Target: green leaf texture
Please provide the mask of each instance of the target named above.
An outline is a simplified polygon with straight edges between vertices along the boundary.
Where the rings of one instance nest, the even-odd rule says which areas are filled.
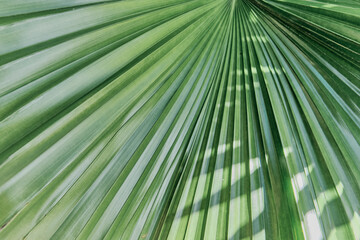
[[[189,240],[206,239],[306,239],[313,240],[328,239],[351,240],[360,238],[360,0],[125,0],[121,1],[99,0],[0,0],[0,239],[65,239],[185,239]]]

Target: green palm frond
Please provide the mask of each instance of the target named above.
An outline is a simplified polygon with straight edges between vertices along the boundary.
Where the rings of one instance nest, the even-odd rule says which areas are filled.
[[[127,0],[120,1],[99,0],[0,0],[0,239],[238,239],[360,239],[360,2],[356,0]]]

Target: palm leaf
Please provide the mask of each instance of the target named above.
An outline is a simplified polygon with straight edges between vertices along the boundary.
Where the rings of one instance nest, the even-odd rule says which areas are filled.
[[[333,1],[313,0],[136,0],[111,1],[107,0],[48,1],[0,0],[0,239],[281,239],[360,239],[360,231],[360,3],[356,0]]]

